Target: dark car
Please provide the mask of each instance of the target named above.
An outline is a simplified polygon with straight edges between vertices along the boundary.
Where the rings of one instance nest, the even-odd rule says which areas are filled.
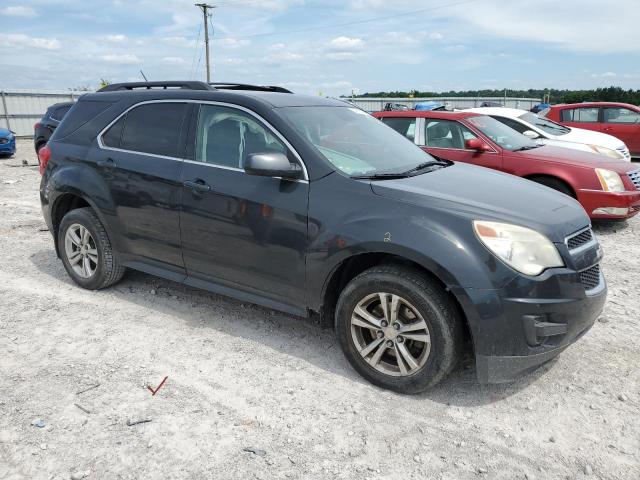
[[[34,124],[34,146],[37,153],[47,142],[66,114],[75,103],[76,102],[62,102],[51,105],[47,110],[41,120]]]
[[[473,348],[480,381],[505,382],[554,357],[588,331],[603,308],[607,289],[599,265],[602,253],[583,208],[575,200],[532,182],[468,164],[437,160],[371,116],[340,101],[292,94],[276,87],[218,86],[197,82],[115,84],[81,98],[40,153],[42,177],[40,195],[44,217],[52,233],[56,251],[69,275],[81,288],[102,289],[120,281],[127,267],[304,317],[317,316],[321,324],[334,328],[347,359],[360,374],[380,386],[402,392],[419,392],[439,382],[453,369],[466,348]]]

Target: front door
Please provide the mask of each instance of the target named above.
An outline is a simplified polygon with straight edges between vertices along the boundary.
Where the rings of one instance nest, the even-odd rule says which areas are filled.
[[[421,147],[431,154],[437,157],[453,161],[458,161],[500,170],[502,167],[502,155],[498,152],[494,150],[479,152],[475,150],[465,149],[465,143],[467,140],[479,138],[475,133],[459,122],[453,120],[425,118],[424,130],[425,132],[425,145]]]
[[[293,161],[297,161],[279,136],[252,114],[228,106],[201,104],[199,109],[195,131],[193,160],[187,161],[182,172],[183,188],[181,222],[183,257],[190,280],[211,282],[296,307],[305,306],[305,260],[307,237],[308,182],[247,175],[243,169],[244,158],[251,153],[283,152]]]
[[[182,190],[180,176],[182,164],[181,149],[185,119],[188,107],[188,103],[159,102],[138,105],[121,117],[99,138],[98,147],[91,151],[97,170],[108,186],[114,210],[105,214],[113,229],[120,232],[114,240],[120,243],[117,247],[126,262],[134,261],[184,274],[180,241],[179,224],[180,197]]]

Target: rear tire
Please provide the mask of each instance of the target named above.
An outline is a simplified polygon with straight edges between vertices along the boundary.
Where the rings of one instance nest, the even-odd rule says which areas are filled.
[[[94,211],[90,208],[81,208],[70,211],[63,217],[58,232],[58,248],[65,268],[70,277],[80,286],[87,289],[96,290],[105,288],[118,282],[125,273],[125,268],[121,266],[113,254],[110,242],[105,229]]]
[[[336,309],[336,333],[345,356],[354,369],[370,382],[380,387],[407,394],[418,393],[435,385],[451,372],[461,357],[463,338],[462,320],[456,307],[437,282],[412,269],[391,265],[383,265],[368,269],[350,281],[339,297]]]
[[[531,180],[542,185],[544,185],[568,196],[575,198],[574,192],[563,182],[557,179],[548,177],[535,177],[530,179]]]

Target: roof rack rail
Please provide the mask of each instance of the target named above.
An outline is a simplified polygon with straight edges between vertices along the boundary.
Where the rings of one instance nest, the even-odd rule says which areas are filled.
[[[155,81],[151,82],[134,82],[116,83],[107,85],[98,90],[98,92],[104,92],[130,90],[145,89],[167,89],[172,88],[194,90],[213,90],[213,88],[205,82],[197,81]]]
[[[289,90],[282,87],[277,86],[261,85],[255,85],[227,82],[211,82],[208,84],[216,89],[223,90],[238,90],[261,91],[269,92],[288,93],[294,93]]]

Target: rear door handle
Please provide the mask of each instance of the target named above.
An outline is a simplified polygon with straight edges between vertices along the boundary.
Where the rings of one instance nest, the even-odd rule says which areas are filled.
[[[207,184],[204,180],[200,179],[194,179],[196,180],[184,181],[183,184],[185,187],[190,188],[199,193],[203,193],[211,191],[211,186]]]
[[[110,157],[105,160],[98,161],[97,164],[99,167],[108,168],[113,168],[117,165],[116,164],[113,158]]]

